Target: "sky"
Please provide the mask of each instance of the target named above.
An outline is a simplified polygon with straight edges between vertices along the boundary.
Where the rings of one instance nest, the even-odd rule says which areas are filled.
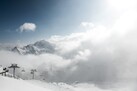
[[[53,35],[66,35],[75,32],[86,31],[82,29],[81,29],[79,25],[83,22],[93,22],[96,24],[101,24],[111,26],[111,25],[117,16],[113,16],[113,12],[110,11],[107,6],[107,1],[105,0],[1,0],[0,3],[0,42],[3,43],[15,43],[19,41],[24,43],[28,43],[33,42],[37,40],[48,38]],[[21,27],[24,23],[24,28],[26,25],[26,28],[21,29]],[[33,25],[31,27],[31,24],[35,24]],[[29,28],[32,27],[31,29]],[[29,25],[30,22],[30,26]]]

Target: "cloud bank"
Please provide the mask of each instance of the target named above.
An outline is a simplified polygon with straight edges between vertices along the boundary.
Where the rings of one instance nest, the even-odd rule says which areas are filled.
[[[28,31],[33,31],[34,32],[36,28],[36,25],[33,23],[25,23],[19,27],[19,31],[21,32]]]

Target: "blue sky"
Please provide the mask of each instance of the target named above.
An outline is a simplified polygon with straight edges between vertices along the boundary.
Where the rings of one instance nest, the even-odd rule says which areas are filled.
[[[22,41],[23,42],[29,42],[38,40],[43,38],[43,39],[51,36],[52,35],[62,35],[69,34],[69,33],[81,31],[80,28],[78,31],[78,28],[81,22],[85,21],[92,22],[101,21],[101,14],[103,10],[102,10],[105,5],[102,1],[103,0],[0,0],[0,42],[2,43]],[[25,32],[19,33],[21,32],[17,31],[21,25],[25,24],[23,23],[34,23],[36,26],[35,32],[29,31],[30,32]]]
[[[83,31],[83,30],[79,28],[81,22],[92,22],[96,24],[111,26],[111,24],[116,19],[114,18],[118,15],[112,15],[116,12],[113,12],[108,8],[106,4],[106,0],[0,0],[0,43],[15,43],[18,41],[24,42],[24,43],[36,41],[38,40],[47,38],[53,35],[66,35],[75,32]],[[19,31],[21,26],[26,23],[30,23],[35,24],[35,31],[25,31],[21,32]]]

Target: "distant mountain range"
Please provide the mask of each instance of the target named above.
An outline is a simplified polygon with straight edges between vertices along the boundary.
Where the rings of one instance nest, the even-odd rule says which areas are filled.
[[[12,49],[10,49],[14,52],[24,55],[29,54],[33,54],[38,55],[44,53],[54,53],[55,51],[55,46],[54,48],[55,45],[50,43],[50,42],[43,40],[39,41],[38,41],[33,44],[31,44],[21,47],[16,46]]]

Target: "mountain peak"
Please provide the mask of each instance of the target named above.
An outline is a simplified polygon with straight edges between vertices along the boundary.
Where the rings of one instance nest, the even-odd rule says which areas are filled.
[[[36,54],[37,55],[45,53],[53,53],[55,51],[54,46],[54,45],[49,42],[45,40],[41,40],[34,43],[35,44],[31,44],[21,47],[17,47],[17,46],[12,49],[12,51],[16,52],[20,54]]]

